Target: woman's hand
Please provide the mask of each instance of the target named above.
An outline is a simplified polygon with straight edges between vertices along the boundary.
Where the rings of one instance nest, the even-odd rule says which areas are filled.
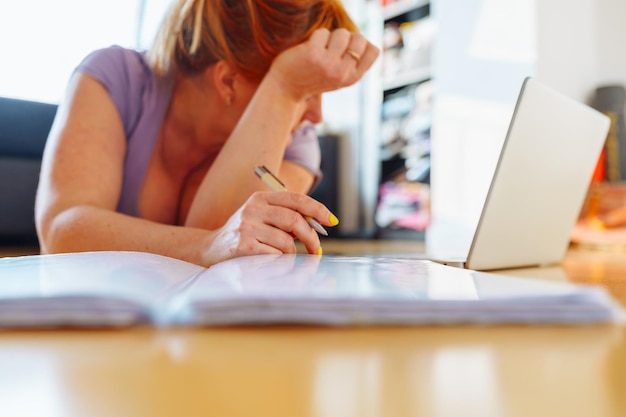
[[[306,195],[292,192],[255,192],[229,219],[224,226],[219,229],[214,236],[210,247],[203,256],[206,260],[203,264],[213,264],[228,259],[240,256],[260,254],[278,254],[282,253],[291,254],[296,253],[295,239],[300,240],[310,254],[321,254],[320,238],[304,217],[309,216],[326,226],[333,226],[337,224],[337,219],[323,204]]]
[[[307,41],[288,49],[279,55],[274,61],[267,76],[280,86],[285,94],[297,101],[301,101],[315,95],[355,84],[373,64],[379,53],[379,49],[368,41],[361,34],[349,32],[345,29],[337,29],[331,32],[326,29],[317,29]]]

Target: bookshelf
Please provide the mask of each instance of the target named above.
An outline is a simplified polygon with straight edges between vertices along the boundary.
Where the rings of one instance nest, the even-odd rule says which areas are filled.
[[[436,29],[431,13],[431,0],[383,0],[381,4],[382,10],[382,92],[380,136],[378,144],[379,152],[380,176],[378,186],[378,199],[375,216],[376,236],[383,238],[422,238],[429,221],[430,145],[430,129],[432,122],[432,107],[433,89],[431,59]]]

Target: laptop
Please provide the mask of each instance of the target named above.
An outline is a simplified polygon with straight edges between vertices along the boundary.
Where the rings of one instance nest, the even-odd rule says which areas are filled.
[[[607,116],[558,92],[530,77],[524,80],[497,164],[467,256],[462,258],[439,255],[432,260],[449,265],[476,270],[490,270],[549,265],[559,263],[563,258],[568,247],[571,232],[580,212],[595,168],[609,130],[610,120]]]

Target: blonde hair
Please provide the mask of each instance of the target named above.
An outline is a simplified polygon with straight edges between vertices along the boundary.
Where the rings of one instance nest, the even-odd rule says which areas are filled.
[[[200,72],[222,59],[239,70],[243,75],[253,80],[260,80],[266,73],[274,58],[282,51],[307,39],[318,28],[336,29],[341,27],[356,33],[358,29],[339,0],[176,0],[164,20],[151,49],[147,53],[148,62],[158,74],[165,75],[175,71],[190,75]]]

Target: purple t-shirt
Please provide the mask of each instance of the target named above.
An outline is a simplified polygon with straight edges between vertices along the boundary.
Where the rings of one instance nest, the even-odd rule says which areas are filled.
[[[120,115],[127,140],[127,151],[124,167],[123,184],[117,211],[139,217],[139,197],[145,173],[164,117],[172,97],[173,77],[161,78],[154,73],[146,62],[144,52],[113,46],[92,52],[79,65],[75,71],[87,74],[101,82],[109,93]],[[299,164],[316,176],[316,182],[321,178],[320,166],[321,156],[318,139],[313,125],[307,124],[292,135],[292,139],[284,154],[284,160]]]

